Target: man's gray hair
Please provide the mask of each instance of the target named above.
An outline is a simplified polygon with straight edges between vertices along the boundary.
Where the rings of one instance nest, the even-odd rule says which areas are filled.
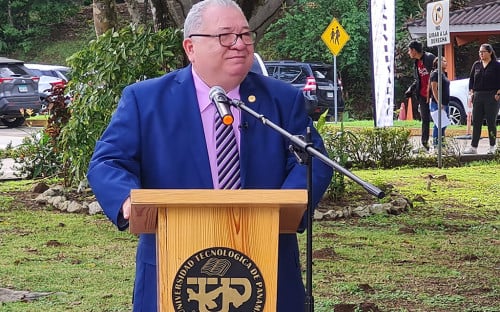
[[[227,7],[233,7],[239,10],[243,15],[243,13],[240,7],[235,1],[231,0],[205,0],[197,3],[193,5],[188,14],[185,20],[184,25],[184,39],[188,38],[192,34],[200,30],[203,24],[203,14],[207,8],[214,6]]]

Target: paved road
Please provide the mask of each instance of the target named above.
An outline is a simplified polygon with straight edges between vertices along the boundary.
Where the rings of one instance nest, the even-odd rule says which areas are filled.
[[[5,149],[9,144],[13,147],[20,145],[25,137],[29,136],[43,129],[39,127],[28,127],[8,128],[4,126],[0,126],[0,149]],[[2,165],[0,169],[0,180],[12,179],[16,179],[18,178],[14,173],[16,170],[14,166],[14,159],[2,159]]]
[[[24,127],[26,126],[15,128],[8,128],[4,126],[0,126],[0,149],[4,149],[9,145],[7,144],[12,144],[12,146],[17,146],[21,144],[24,137],[28,136],[41,130],[43,128],[37,127]]]
[[[470,146],[471,139],[467,139],[462,136],[456,136],[452,137],[447,137],[448,142],[452,142],[454,145],[461,153]],[[487,155],[489,148],[489,139],[486,137],[481,137],[478,145],[477,154],[480,155]],[[413,145],[417,148],[422,146],[420,142],[420,136],[412,136],[411,139]],[[497,137],[497,147],[500,147],[500,142]],[[449,140],[453,138],[453,141]]]

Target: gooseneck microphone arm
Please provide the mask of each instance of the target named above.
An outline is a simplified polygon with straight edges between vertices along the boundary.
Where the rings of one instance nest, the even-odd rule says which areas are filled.
[[[313,147],[311,143],[307,142],[300,136],[293,135],[272,122],[263,115],[256,112],[247,106],[242,101],[235,99],[229,99],[230,104],[248,113],[259,120],[266,125],[277,131],[291,141],[293,145],[319,159],[332,168],[346,176],[360,185],[371,194],[380,199],[385,196],[384,192],[375,186],[361,179],[336,162],[332,160]]]
[[[317,158],[332,168],[348,177],[360,185],[371,194],[381,199],[385,196],[384,192],[369,183],[364,181],[340,165],[327,157],[314,147],[311,141],[311,129],[307,127],[307,132],[305,138],[300,135],[293,135],[272,122],[263,115],[256,112],[248,107],[240,100],[228,98],[228,102],[241,110],[246,112],[281,134],[291,141],[290,150],[294,153],[300,164],[305,164],[307,167],[307,194],[308,194],[306,218],[307,223],[306,227],[307,231],[306,244],[306,289],[304,307],[304,312],[314,312],[314,299],[312,291],[312,260],[313,256],[312,243],[313,215],[313,199],[312,192],[313,188],[312,177],[312,160],[313,156]]]
[[[304,312],[314,312],[314,299],[312,291],[312,260],[313,256],[312,243],[313,215],[313,202],[312,195],[313,191],[312,174],[312,160],[313,156],[317,158],[335,170],[348,177],[360,185],[371,194],[381,199],[385,196],[384,192],[369,183],[364,181],[340,165],[327,157],[314,147],[311,141],[311,129],[307,127],[307,132],[305,138],[300,135],[293,135],[272,122],[263,115],[256,112],[248,107],[240,100],[228,98],[228,102],[241,110],[246,112],[281,134],[291,141],[290,150],[294,153],[300,164],[307,164],[307,189],[308,199],[306,217],[307,217],[306,257],[306,289],[304,307]]]

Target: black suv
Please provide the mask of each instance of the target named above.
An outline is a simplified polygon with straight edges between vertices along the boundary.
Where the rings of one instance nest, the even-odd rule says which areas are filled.
[[[41,108],[40,98],[38,92],[38,77],[33,77],[22,61],[0,57],[0,121],[6,126],[10,128],[21,126],[25,120],[23,112],[29,109],[35,114],[39,112]]]
[[[292,61],[265,61],[264,63],[267,69],[269,76],[292,84],[294,86],[303,90],[306,100],[306,107],[310,116],[316,121],[324,111],[329,110],[327,119],[331,119],[335,112],[334,101],[333,66],[321,63],[307,63]],[[343,112],[344,108],[344,103],[342,95],[342,86],[338,82],[337,89],[337,112]]]

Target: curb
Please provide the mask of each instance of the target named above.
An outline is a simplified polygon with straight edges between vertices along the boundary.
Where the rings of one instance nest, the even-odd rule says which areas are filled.
[[[46,120],[26,120],[24,124],[24,126],[31,127],[46,127],[48,125],[48,121]]]

